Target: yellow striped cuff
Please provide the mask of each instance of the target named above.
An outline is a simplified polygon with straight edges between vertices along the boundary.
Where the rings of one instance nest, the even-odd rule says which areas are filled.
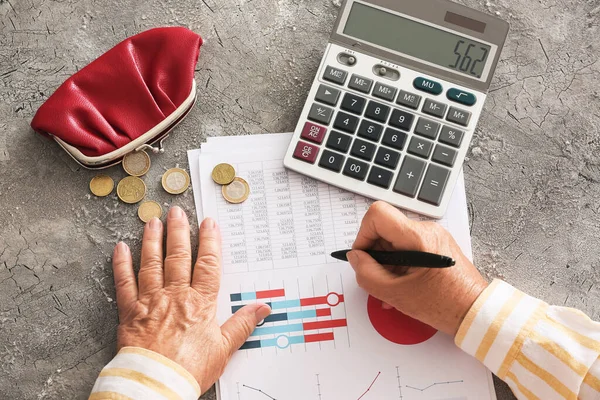
[[[200,386],[193,376],[185,369],[171,360],[159,354],[146,349],[134,347],[124,347],[101,372],[92,390],[90,400],[102,399],[161,400],[170,399],[183,400],[197,400],[201,393]]]

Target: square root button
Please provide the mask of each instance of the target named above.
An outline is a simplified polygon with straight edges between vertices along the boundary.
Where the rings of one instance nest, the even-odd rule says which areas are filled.
[[[301,136],[304,139],[320,144],[322,143],[326,133],[327,129],[324,127],[314,124],[310,122],[306,122],[302,131]]]
[[[293,154],[293,157],[300,160],[313,164],[315,163],[317,156],[319,152],[319,148],[318,146],[301,141],[300,140],[297,144]]]

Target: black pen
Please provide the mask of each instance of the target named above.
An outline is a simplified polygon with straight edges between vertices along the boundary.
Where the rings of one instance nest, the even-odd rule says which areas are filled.
[[[429,268],[447,268],[455,265],[455,261],[450,257],[440,255],[426,252],[414,251],[387,251],[363,250],[368,254],[376,261],[380,264],[384,265]],[[331,253],[331,257],[344,261],[348,261],[346,254],[352,250],[348,249],[346,250],[341,250]]]

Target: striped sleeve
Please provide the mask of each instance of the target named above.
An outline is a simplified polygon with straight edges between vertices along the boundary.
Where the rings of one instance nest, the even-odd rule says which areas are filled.
[[[146,349],[135,347],[124,347],[119,352],[101,371],[90,394],[89,400],[191,400],[197,400],[201,393],[200,386],[192,375],[185,369],[173,361],[157,353]]]
[[[455,338],[455,343],[466,352],[474,356],[510,386],[517,398],[546,400],[561,399],[600,400],[600,323],[593,321],[582,312],[571,308],[551,306],[540,300],[527,295],[504,282],[496,279],[479,297],[463,321]]]

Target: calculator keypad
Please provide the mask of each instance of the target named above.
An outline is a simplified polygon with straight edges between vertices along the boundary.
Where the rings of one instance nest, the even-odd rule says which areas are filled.
[[[421,179],[426,166],[426,162],[406,155],[403,162],[395,184],[393,190],[404,195],[411,197],[415,197]]]
[[[375,142],[378,142],[381,136],[383,130],[383,126],[379,124],[367,120],[363,120],[361,123],[357,133],[358,136],[362,137]]]
[[[433,164],[430,164],[427,170],[418,198],[423,201],[439,206],[448,178],[451,171],[447,169]]]
[[[419,118],[415,127],[414,132],[419,135],[432,139],[436,139],[440,126],[440,124],[436,122],[429,119],[423,118]]]
[[[309,113],[308,118],[313,121],[321,123],[327,125],[330,123],[334,109],[315,103],[312,106]]]
[[[302,131],[301,136],[302,138],[319,144],[323,142],[327,129],[321,126],[308,122],[306,122]]]
[[[356,95],[352,93],[346,93],[343,100],[341,104],[341,109],[358,115],[362,115],[364,109],[366,104],[366,99],[362,97]]]
[[[403,150],[406,140],[408,136],[405,132],[399,131],[391,128],[387,128],[383,137],[382,142],[384,144],[398,150]]]
[[[412,123],[414,119],[414,115],[410,113],[398,109],[394,109],[394,110],[389,121],[389,125],[407,131],[411,130]]]
[[[376,150],[376,145],[372,143],[359,139],[355,139],[350,152],[352,155],[367,161],[371,161],[372,160]]]
[[[396,103],[416,110],[419,106],[421,98],[422,97],[413,93],[402,90],[399,93]]]
[[[375,159],[375,163],[379,165],[384,166],[393,170],[395,170],[398,164],[400,157],[400,153],[386,148],[382,146],[377,152]]]
[[[330,134],[326,143],[326,147],[335,150],[345,153],[349,150],[352,141],[352,137],[348,135],[336,131],[332,131]]]
[[[336,172],[340,172],[344,163],[345,157],[337,153],[328,150],[324,150],[321,157],[319,162],[319,166]]]
[[[358,180],[364,180],[368,172],[369,164],[352,158],[348,158],[346,162],[343,170],[343,174]]]
[[[427,140],[414,136],[411,140],[409,145],[407,151],[412,154],[427,159],[431,153],[432,147],[433,147],[433,143]]]
[[[425,113],[436,117],[443,118],[447,109],[447,105],[430,99],[426,99],[424,103],[422,111]]]
[[[368,183],[384,188],[389,188],[391,181],[393,177],[393,173],[390,171],[373,165],[369,174],[367,181]]]
[[[318,101],[332,106],[336,106],[341,93],[341,91],[332,87],[325,85],[320,85],[315,98]]]
[[[338,112],[337,116],[334,123],[334,128],[350,133],[354,133],[355,132],[359,122],[359,118],[355,116],[342,112]]]
[[[371,89],[373,82],[372,80],[356,75],[352,75],[350,82],[348,85],[349,88],[352,89],[365,93],[369,93]]]
[[[381,122],[385,123],[389,115],[390,107],[380,103],[374,101],[370,101],[366,109],[365,113],[365,117]]]
[[[397,89],[387,85],[377,82],[375,85],[373,92],[373,96],[392,102],[394,100],[397,90]]]

